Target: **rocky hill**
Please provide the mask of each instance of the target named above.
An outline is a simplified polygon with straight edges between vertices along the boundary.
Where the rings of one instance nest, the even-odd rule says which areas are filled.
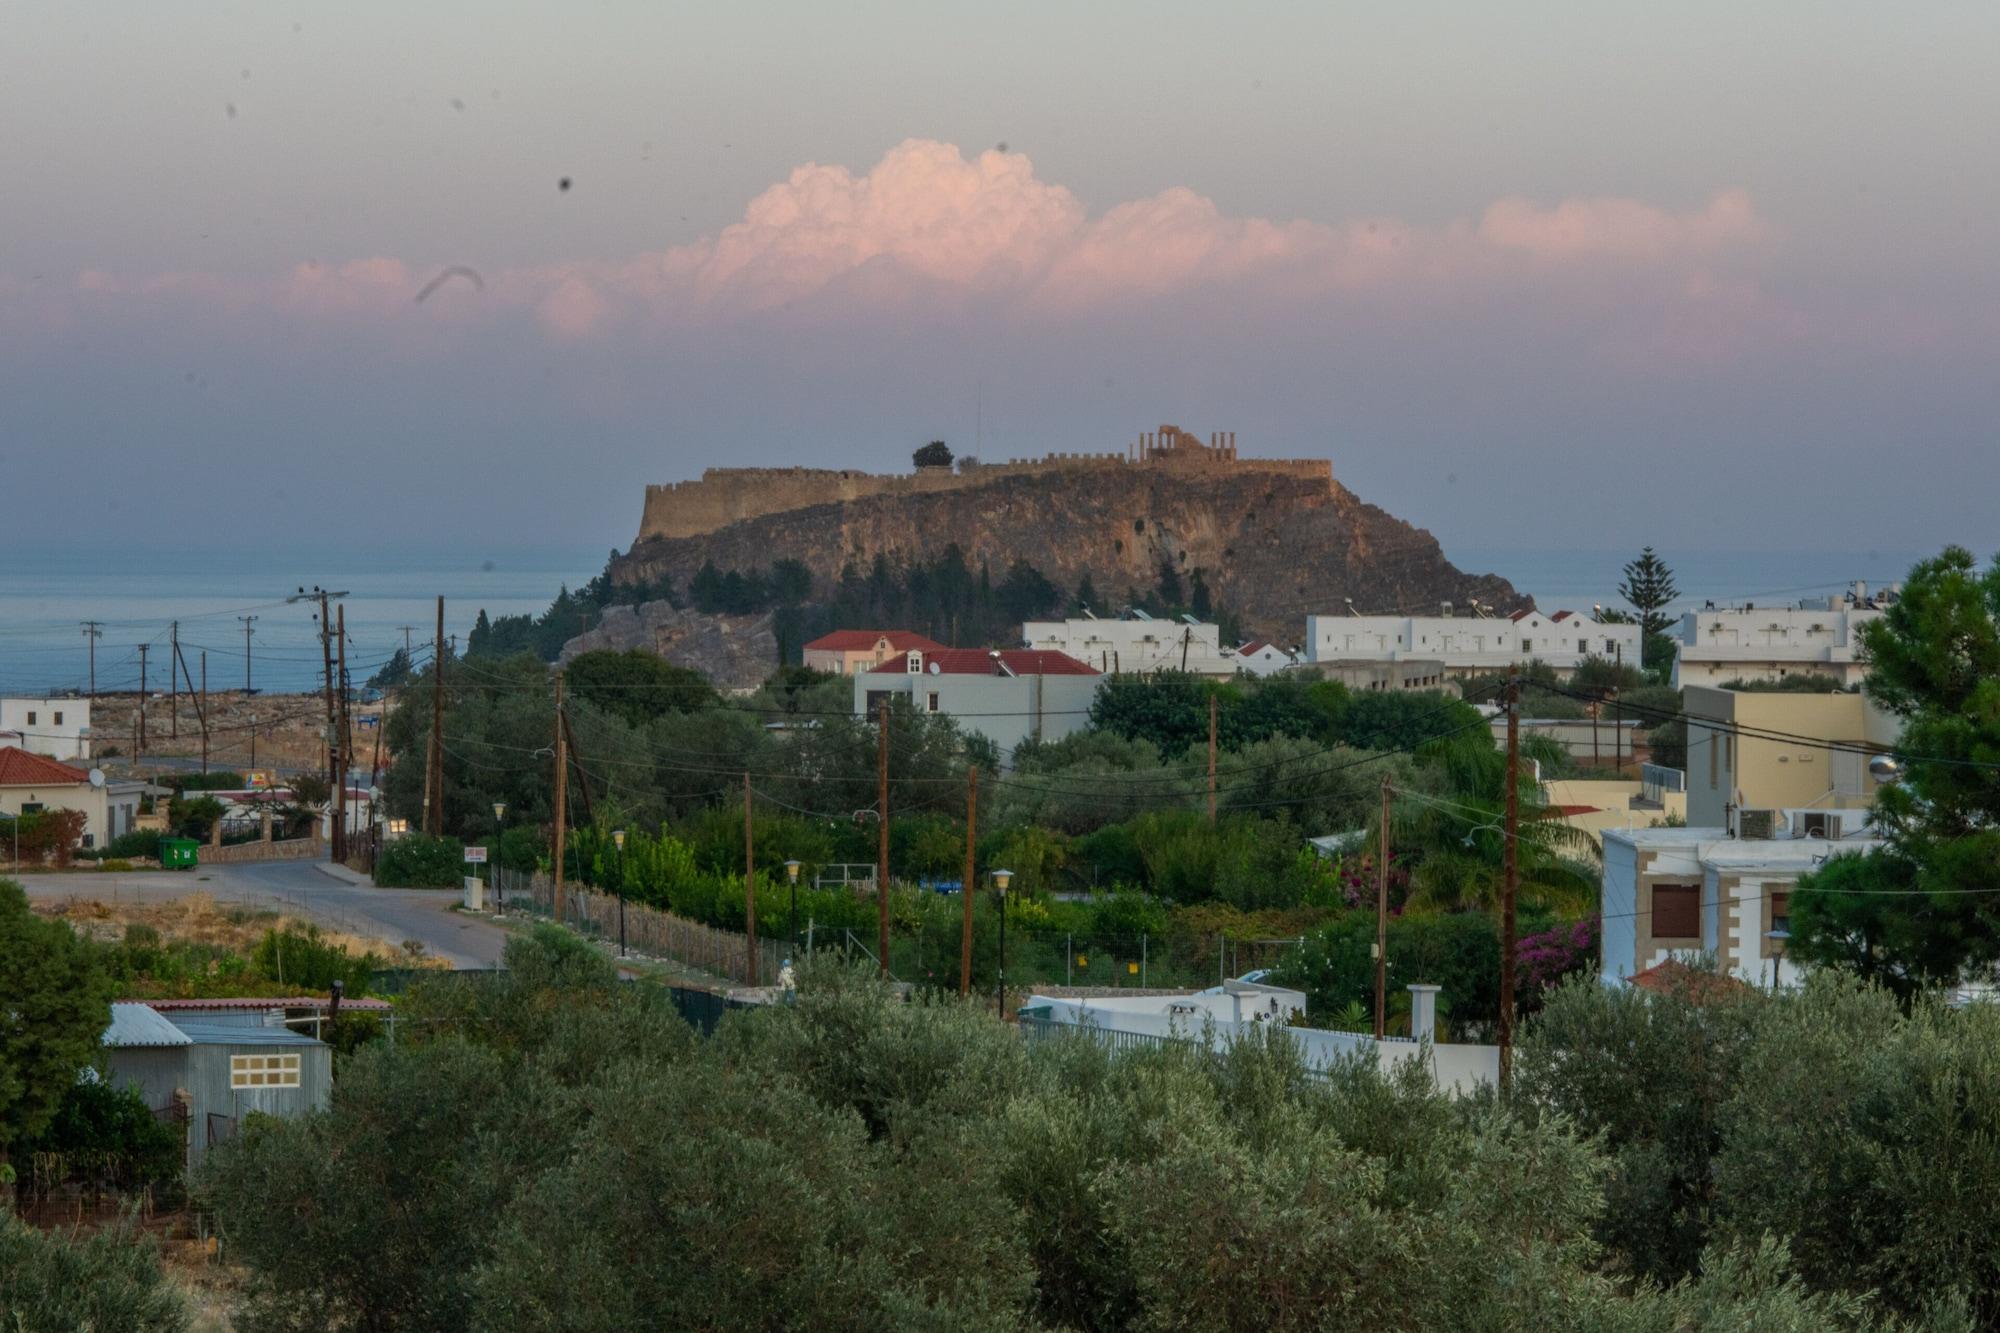
[[[1235,612],[1247,631],[1288,643],[1300,641],[1306,614],[1341,612],[1346,597],[1362,612],[1430,612],[1447,600],[1463,610],[1474,598],[1503,610],[1527,604],[1506,579],[1464,573],[1448,563],[1435,539],[1326,479],[1260,470],[1248,460],[1238,466],[1185,472],[1164,468],[1126,468],[1004,475],[980,485],[926,493],[873,495],[753,516],[692,536],[643,538],[607,570],[613,582],[647,587],[668,580],[681,589],[707,561],[722,571],[764,568],[781,559],[796,558],[812,570],[817,588],[829,587],[849,564],[865,572],[879,552],[893,561],[933,557],[955,542],[973,564],[987,560],[997,576],[1018,557],[1066,587],[1074,588],[1087,573],[1105,601],[1122,603],[1126,590],[1154,587],[1162,560],[1171,560],[1184,576],[1200,568],[1220,603]]]

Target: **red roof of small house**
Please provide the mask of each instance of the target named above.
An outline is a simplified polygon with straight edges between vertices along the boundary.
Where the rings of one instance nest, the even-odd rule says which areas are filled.
[[[1014,676],[1063,675],[1096,676],[1101,672],[1060,651],[1023,649],[1000,650],[940,648],[923,653],[923,672],[939,674],[989,675],[1001,674],[996,670],[996,657]]]
[[[88,773],[12,746],[0,748],[0,786],[59,786],[82,785],[89,783]]]
[[[209,1012],[234,1010],[295,1009],[321,1010],[331,1006],[330,998],[322,996],[293,996],[285,997],[165,998],[138,1001],[159,1012]],[[374,1012],[387,1012],[392,1007],[386,1000],[364,997],[349,997],[342,1000],[341,1007]]]
[[[1240,645],[1236,650],[1238,655],[1251,656],[1268,646],[1267,642],[1261,639],[1252,639]]]
[[[1734,996],[1750,989],[1747,984],[1733,976],[1699,970],[1670,957],[1661,963],[1627,977],[1627,983],[1658,994],[1675,996],[1697,1002]]]
[[[857,630],[834,631],[804,645],[805,651],[854,652],[872,650],[885,639],[891,651],[904,652],[914,650],[929,652],[944,647],[924,636],[905,630]]]
[[[1550,618],[1554,622],[1560,622],[1576,614],[1570,610],[1564,609],[1554,613]]]

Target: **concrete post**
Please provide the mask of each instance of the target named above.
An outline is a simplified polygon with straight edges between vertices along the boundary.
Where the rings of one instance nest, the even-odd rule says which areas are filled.
[[[1436,1040],[1436,997],[1442,987],[1432,984],[1410,984],[1407,988],[1411,995],[1411,1036],[1413,1040]]]
[[[272,814],[268,806],[264,806],[260,811],[260,840],[268,845],[273,839],[273,823]]]

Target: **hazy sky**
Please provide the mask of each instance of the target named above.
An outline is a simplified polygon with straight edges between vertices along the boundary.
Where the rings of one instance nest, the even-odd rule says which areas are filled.
[[[1352,489],[1457,546],[1658,545],[1829,549],[1999,543],[2000,4],[1095,5],[211,4],[159,5],[10,7],[0,56],[0,548],[76,535],[203,546],[323,540],[625,545],[646,484],[754,462],[897,468],[929,437],[990,457],[1115,448],[1158,423],[1235,431],[1246,454],[1326,456]]]

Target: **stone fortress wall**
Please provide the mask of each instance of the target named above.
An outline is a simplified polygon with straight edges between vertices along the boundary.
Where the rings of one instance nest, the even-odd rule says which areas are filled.
[[[647,487],[639,539],[697,537],[738,521],[824,504],[846,502],[869,497],[915,495],[974,488],[1011,477],[1056,475],[1075,470],[1160,469],[1179,474],[1213,471],[1271,473],[1333,483],[1329,459],[1239,459],[1233,432],[1213,432],[1205,442],[1173,425],[1161,425],[1157,432],[1145,432],[1121,453],[1052,453],[1038,459],[1013,459],[1000,464],[962,458],[956,471],[948,467],[921,468],[910,474],[888,475],[841,469],[787,468],[710,468],[697,480]]]

